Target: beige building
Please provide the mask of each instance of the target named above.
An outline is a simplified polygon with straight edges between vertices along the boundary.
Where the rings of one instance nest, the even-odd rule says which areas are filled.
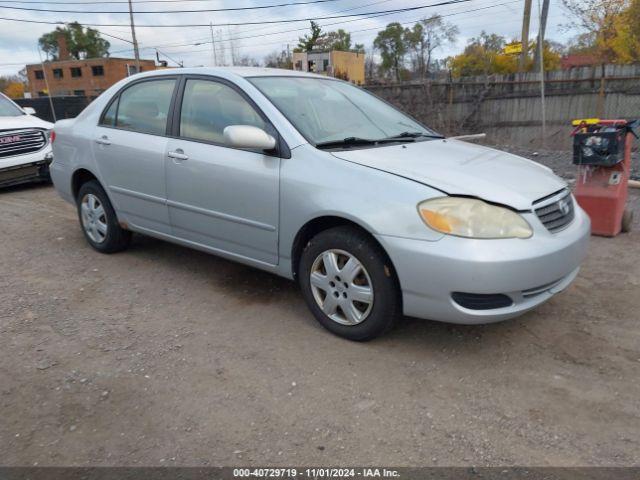
[[[299,71],[303,71],[326,75],[346,80],[359,85],[363,84],[365,79],[365,72],[364,53],[358,52],[342,51],[332,50],[334,51],[316,52],[293,52],[293,69]]]

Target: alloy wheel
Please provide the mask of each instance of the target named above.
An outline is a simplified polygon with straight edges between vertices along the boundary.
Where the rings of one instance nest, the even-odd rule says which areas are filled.
[[[310,284],[314,299],[322,311],[332,320],[343,325],[355,325],[364,321],[370,313],[373,306],[374,298],[373,284],[367,271],[359,260],[351,254],[343,250],[332,249],[324,252],[317,256],[312,265],[310,276]]]
[[[98,197],[93,194],[89,193],[84,195],[81,202],[81,215],[83,227],[88,237],[94,242],[98,244],[103,243],[106,237],[108,228],[105,209]]]

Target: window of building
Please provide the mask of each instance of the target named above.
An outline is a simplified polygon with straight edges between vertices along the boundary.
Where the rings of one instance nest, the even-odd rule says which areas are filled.
[[[63,77],[63,70],[59,68],[55,69],[53,69],[53,77],[56,79],[62,79]]]
[[[44,79],[44,74],[43,70],[35,70],[34,72],[35,78],[40,80]]]
[[[329,64],[329,60],[328,59],[324,59],[323,62],[323,71],[328,71]]]
[[[83,90],[74,90],[73,93],[76,96],[85,96],[85,91]]]
[[[82,75],[82,71],[80,67],[71,67],[70,69],[71,73],[71,77],[75,78],[83,76]]]
[[[221,144],[225,144],[223,133],[224,128],[230,125],[252,125],[263,129],[267,126],[262,118],[251,105],[236,90],[219,82],[203,80],[188,80],[186,84],[182,103],[180,123],[180,136],[191,139],[207,141]]]
[[[134,85],[123,91],[118,101],[117,114],[115,126],[121,128],[149,134],[161,135],[165,134],[168,114],[175,83],[175,79],[160,79],[142,82]],[[105,116],[111,112],[111,105]]]
[[[91,67],[92,69],[92,75],[95,76],[103,76],[104,74],[104,67],[101,65],[96,65]]]

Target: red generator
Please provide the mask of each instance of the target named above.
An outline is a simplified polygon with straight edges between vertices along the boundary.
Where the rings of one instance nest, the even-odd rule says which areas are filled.
[[[628,186],[631,168],[631,152],[634,136],[638,138],[634,131],[639,121],[615,120],[584,119],[573,121],[573,163],[579,166],[574,194],[577,201],[590,217],[592,234],[611,237],[631,229],[633,211],[626,209]]]

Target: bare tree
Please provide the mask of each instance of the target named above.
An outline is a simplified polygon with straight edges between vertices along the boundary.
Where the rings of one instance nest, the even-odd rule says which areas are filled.
[[[422,79],[430,73],[433,60],[433,55],[434,51],[449,43],[454,43],[459,32],[458,27],[444,21],[440,15],[435,14],[430,17],[422,20],[414,25],[411,29],[407,29],[405,33],[405,38],[410,52],[411,60],[414,66],[414,70]]]

